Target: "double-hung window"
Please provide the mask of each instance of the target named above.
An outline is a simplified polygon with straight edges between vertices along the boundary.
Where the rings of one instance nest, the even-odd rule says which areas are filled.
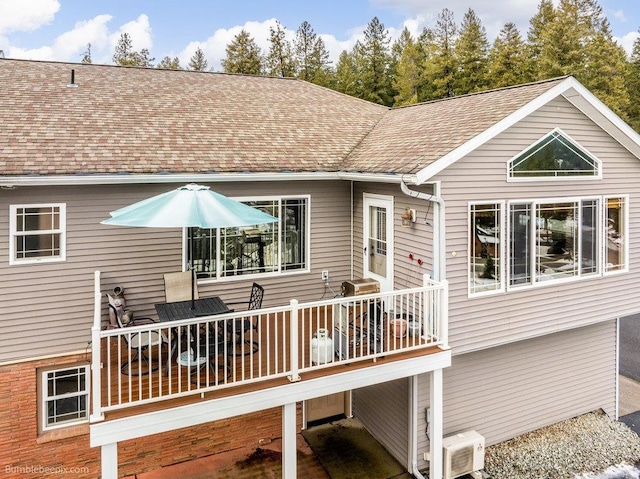
[[[33,205],[10,205],[10,264],[17,264],[50,261],[65,261],[65,244],[66,208],[64,204],[35,204]]]
[[[469,263],[470,271],[469,294],[503,291],[502,276],[506,276],[507,289],[512,289],[552,282],[591,277],[626,270],[628,253],[627,225],[628,221],[627,204],[628,196],[607,197],[566,198],[551,200],[514,201],[507,204],[506,213],[499,202],[469,204],[469,225],[471,238]],[[502,224],[506,224],[506,248],[499,246],[503,243],[500,231]]]
[[[44,431],[64,426],[68,426],[88,421],[89,407],[89,364],[80,366],[66,367],[60,369],[39,371],[40,403],[41,410],[40,419],[40,429]]]
[[[186,232],[185,256],[186,260],[185,269],[193,265],[199,279],[217,279],[251,275],[274,274],[308,270],[309,210],[309,196],[303,197],[284,197],[241,201],[246,204],[278,218],[278,222],[241,227],[212,229],[200,228],[188,228]]]

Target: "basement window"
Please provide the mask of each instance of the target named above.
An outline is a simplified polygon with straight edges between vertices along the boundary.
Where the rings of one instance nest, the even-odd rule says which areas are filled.
[[[40,409],[40,427],[41,431],[87,422],[89,413],[89,365],[82,365],[50,370],[39,371]]]

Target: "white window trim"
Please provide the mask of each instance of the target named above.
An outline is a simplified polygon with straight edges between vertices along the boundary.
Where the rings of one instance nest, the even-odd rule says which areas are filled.
[[[606,208],[607,200],[610,199],[620,198],[624,199],[624,234],[625,238],[624,253],[624,267],[617,270],[606,271],[604,266],[606,261],[606,247],[604,243],[604,231],[602,232],[601,245],[601,258],[602,272],[603,276],[609,276],[629,272],[629,251],[630,241],[629,237],[630,233],[629,212],[630,208],[630,196],[628,195],[606,195],[602,197],[601,214],[601,227],[605,229],[607,220],[606,215]]]
[[[489,200],[469,202],[467,208],[467,297],[473,298],[526,290],[598,278],[629,272],[629,263],[630,227],[629,222],[630,198],[628,194],[614,195],[593,196],[513,199],[508,201]],[[535,253],[529,258],[532,277],[531,283],[515,285],[509,283],[511,273],[508,262],[511,255],[511,248],[508,236],[511,230],[510,217],[511,205],[516,204],[529,204],[533,215],[537,214],[538,205],[554,203],[579,203],[590,200],[595,200],[597,204],[599,222],[597,231],[599,244],[597,272],[592,273],[580,274],[570,277],[545,281],[536,281]],[[470,287],[471,273],[469,264],[471,252],[470,248],[471,234],[470,222],[472,205],[485,205],[488,204],[501,204],[501,216],[500,220],[501,228],[500,238],[504,246],[501,250],[500,266],[501,282],[501,289],[472,293]],[[606,254],[604,232],[606,221],[606,201],[611,198],[621,198],[625,200],[624,215],[625,240],[624,255],[624,266],[617,270],[605,271]],[[531,234],[530,251],[535,251],[536,234]],[[579,208],[580,216],[583,211]],[[579,248],[583,247],[579,244]]]
[[[40,412],[39,428],[41,432],[45,432],[66,427],[74,426],[80,424],[88,423],[90,415],[90,395],[91,387],[90,380],[91,376],[90,373],[90,364],[73,365],[61,366],[53,368],[47,368],[39,371],[39,381],[38,386],[40,390],[38,397]],[[84,418],[53,425],[47,425],[47,418],[48,414],[47,407],[47,401],[51,399],[48,395],[48,390],[47,375],[53,372],[66,370],[75,369],[84,370],[85,380],[85,394],[78,393],[74,393],[72,397],[78,397],[82,395],[86,395],[86,417]]]
[[[506,162],[506,176],[507,182],[531,182],[554,181],[575,181],[602,180],[602,161],[600,160],[587,149],[581,145],[569,135],[559,128],[555,128],[544,135],[536,141],[513,156]],[[591,159],[597,166],[597,175],[589,176],[585,175],[569,176],[571,175],[561,176],[549,176],[515,177],[511,176],[511,163],[524,152],[534,148],[546,139],[550,135],[556,133],[562,136],[570,143]]]
[[[36,204],[26,204],[10,205],[10,216],[9,220],[10,224],[9,233],[9,265],[17,265],[32,264],[48,262],[62,262],[66,261],[66,203],[38,203]],[[43,234],[48,231],[55,232],[60,234],[60,255],[56,257],[42,257],[21,259],[15,258],[15,242],[17,236],[21,236],[17,231],[17,210],[20,208],[44,208],[58,207],[60,212],[60,230],[42,230]]]
[[[197,280],[198,284],[217,284],[224,282],[244,281],[262,278],[277,277],[309,273],[311,270],[311,257],[310,253],[311,241],[311,195],[307,194],[294,195],[276,195],[260,196],[232,197],[233,200],[241,202],[262,201],[280,201],[290,199],[302,199],[306,200],[306,219],[305,228],[307,232],[305,242],[307,261],[306,268],[285,271],[280,269],[280,263],[277,271],[261,273],[236,275],[234,276],[219,276],[220,268],[220,264],[216,265],[216,278],[200,278]],[[188,254],[187,228],[183,228],[182,237],[182,263],[184,272],[186,269]],[[216,235],[216,250],[219,250],[220,235]],[[278,258],[281,258],[281,241],[278,241]],[[280,238],[281,232],[281,223],[279,218],[278,224],[278,238]]]
[[[470,227],[471,223],[471,207],[478,205],[489,205],[494,204],[499,205],[500,223],[500,232],[499,241],[501,246],[500,250],[501,254],[499,260],[499,264],[500,284],[498,289],[476,292],[472,292],[470,288],[472,276],[471,269],[469,264],[471,256],[471,251],[470,247],[472,238],[471,228],[469,227],[467,233],[467,283],[468,297],[478,298],[479,297],[492,295],[506,292],[506,276],[507,272],[505,268],[505,262],[506,238],[506,212],[505,208],[506,204],[506,200],[487,200],[485,201],[472,201],[467,204],[467,220]]]

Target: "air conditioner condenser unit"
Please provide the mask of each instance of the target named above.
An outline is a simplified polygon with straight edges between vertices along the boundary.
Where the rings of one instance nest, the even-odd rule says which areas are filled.
[[[472,430],[443,438],[443,479],[454,479],[464,475],[478,471],[484,468],[484,456],[485,442],[484,437],[475,431]]]

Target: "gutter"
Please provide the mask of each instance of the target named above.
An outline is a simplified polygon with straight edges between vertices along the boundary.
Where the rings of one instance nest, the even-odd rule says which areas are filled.
[[[210,182],[222,183],[227,182],[285,181],[343,180],[397,184],[402,182],[402,175],[393,173],[385,174],[350,172],[339,172],[310,172],[300,173],[286,172],[264,173],[205,173],[183,174],[162,173],[148,174],[131,174],[127,173],[111,174],[40,175],[0,176],[0,189],[10,189],[20,186],[61,186],[147,184]]]

